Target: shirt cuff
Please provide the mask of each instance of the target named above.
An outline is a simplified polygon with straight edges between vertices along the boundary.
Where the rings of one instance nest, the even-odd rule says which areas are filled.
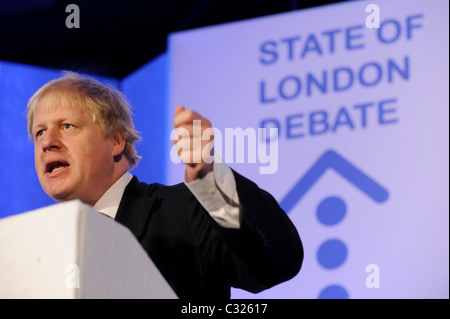
[[[220,226],[227,228],[240,228],[240,217],[239,200],[236,188],[236,182],[232,170],[226,164],[218,162],[214,162],[213,172],[210,172],[202,178],[189,182],[184,181],[188,188],[210,215]]]

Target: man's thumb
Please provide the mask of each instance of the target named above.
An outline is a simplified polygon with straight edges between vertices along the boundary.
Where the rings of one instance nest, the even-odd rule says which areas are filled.
[[[182,105],[178,105],[175,109],[175,116],[179,114],[185,110],[185,109]]]

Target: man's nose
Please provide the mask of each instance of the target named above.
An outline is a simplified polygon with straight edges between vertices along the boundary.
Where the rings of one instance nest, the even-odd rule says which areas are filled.
[[[55,150],[60,148],[61,146],[60,134],[59,130],[55,129],[47,129],[42,139],[42,148],[44,151],[51,150]]]

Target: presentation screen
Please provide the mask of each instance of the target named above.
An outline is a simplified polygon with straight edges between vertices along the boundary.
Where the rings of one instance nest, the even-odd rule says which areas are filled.
[[[299,274],[291,280],[256,295],[233,288],[233,298],[449,298],[449,14],[448,1],[397,0],[393,1],[354,1],[175,33],[169,38],[169,115],[171,122],[175,106],[180,104],[195,110],[210,120],[215,130],[215,151],[222,161],[272,194],[296,226],[304,244],[304,264]],[[168,169],[168,183],[177,183],[182,180],[183,166],[171,160]]]

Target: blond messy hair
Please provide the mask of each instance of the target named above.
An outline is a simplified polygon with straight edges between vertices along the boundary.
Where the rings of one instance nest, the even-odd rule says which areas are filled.
[[[32,128],[34,115],[38,108],[43,108],[48,111],[52,111],[62,104],[69,105],[75,108],[82,108],[87,109],[91,116],[92,120],[99,128],[105,138],[113,138],[118,136],[118,134],[126,134],[126,140],[123,154],[129,162],[130,169],[138,163],[141,157],[138,155],[133,143],[141,139],[134,127],[132,116],[131,107],[122,93],[116,89],[103,84],[97,80],[90,77],[73,72],[63,72],[63,76],[47,83],[38,90],[30,99],[27,106],[27,117],[28,133],[31,139],[33,139]]]

